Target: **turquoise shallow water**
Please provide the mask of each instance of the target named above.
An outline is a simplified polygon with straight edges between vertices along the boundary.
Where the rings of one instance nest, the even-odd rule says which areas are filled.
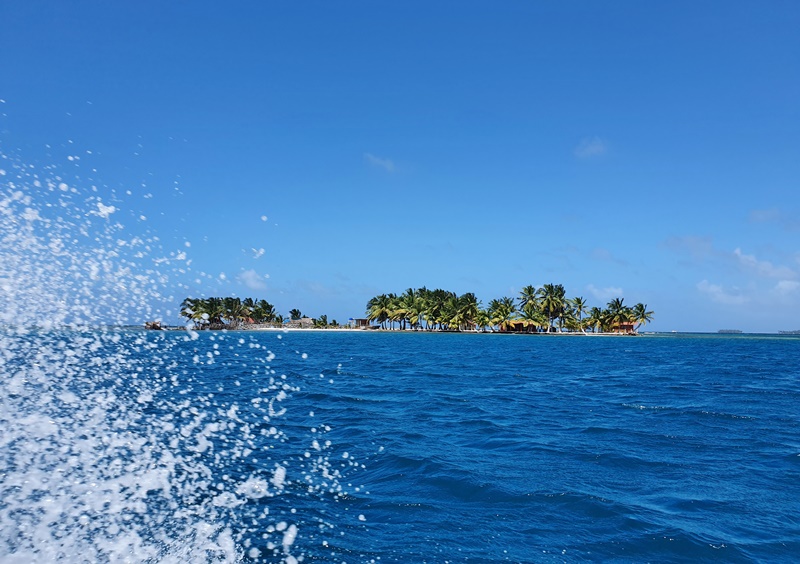
[[[794,561],[800,552],[800,364],[800,338],[790,337],[692,335],[598,338],[512,335],[262,332],[200,333],[194,341],[181,333],[123,332],[101,338],[102,347],[81,352],[85,360],[114,358],[113,366],[88,362],[68,383],[77,397],[114,391],[114,405],[91,415],[95,428],[58,438],[88,475],[94,466],[145,460],[140,469],[120,471],[146,483],[160,467],[166,488],[145,491],[137,517],[104,524],[86,535],[90,545],[130,527],[145,539],[168,522],[195,523],[198,519],[230,529],[234,553],[244,560],[326,562]],[[68,409],[72,420],[89,417],[86,403],[21,402],[29,412]],[[128,446],[90,451],[68,444],[117,433],[129,433]],[[20,453],[0,455],[6,477],[19,473]],[[25,536],[6,528],[3,534],[7,557]],[[27,499],[17,490],[1,507],[7,517]],[[213,550],[191,549],[183,560],[200,561],[216,558]],[[21,431],[14,445],[39,444],[46,440]],[[69,350],[76,335],[62,334],[51,346]],[[102,523],[114,505],[100,504],[91,518]],[[171,551],[168,538],[159,540],[158,560]],[[131,446],[130,437],[146,436],[141,446]],[[180,507],[202,508],[187,516]]]

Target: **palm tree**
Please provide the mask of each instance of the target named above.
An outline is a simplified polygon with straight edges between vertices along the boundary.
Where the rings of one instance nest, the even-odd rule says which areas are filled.
[[[438,326],[441,330],[448,323],[452,314],[448,315],[447,308],[448,301],[458,297],[454,292],[447,291],[440,289],[425,292],[426,313],[425,317],[428,330],[433,330]]]
[[[389,301],[388,310],[388,323],[387,325],[389,330],[393,330],[395,321],[400,322],[404,319],[404,313],[402,310],[398,296],[393,293],[387,295]],[[400,328],[402,328],[402,323],[400,323]]]
[[[575,332],[582,330],[582,324],[578,317],[573,308],[569,307],[564,309],[564,311],[559,319],[560,324],[562,324],[569,331]]]
[[[252,298],[249,297],[242,300],[242,303],[243,307],[247,309],[250,314],[251,317],[254,310],[255,310],[257,306],[257,302]]]
[[[240,326],[244,320],[251,319],[256,322],[274,322],[276,318],[276,312],[274,306],[265,300],[256,301],[251,298],[242,299],[235,297],[212,297],[208,298],[185,298],[180,307],[180,315],[194,322],[195,326],[200,329],[215,329],[234,328]]]
[[[263,299],[257,302],[252,312],[253,318],[258,322],[274,322],[276,314],[275,306]]]
[[[519,305],[520,310],[524,310],[529,305],[539,308],[539,299],[542,292],[534,286],[528,285],[523,288],[520,292]]]
[[[413,288],[408,288],[405,292],[396,298],[396,303],[394,311],[394,319],[400,323],[400,328],[404,330],[409,319],[417,294]]]
[[[382,328],[385,328],[385,324],[389,319],[391,303],[391,298],[385,294],[381,294],[381,295],[374,297],[368,302],[366,314],[369,321],[376,321],[380,324]]]
[[[486,331],[486,327],[491,327],[491,318],[488,311],[485,309],[479,309],[476,315],[476,326],[480,328],[482,333]]]
[[[647,311],[647,305],[642,303],[637,303],[632,309],[633,322],[637,323],[635,330],[638,333],[639,328],[649,322],[652,321],[654,313],[653,311]]]
[[[406,314],[409,324],[410,322],[412,330],[417,330],[425,319],[426,307],[425,301],[421,295],[421,291],[416,291],[412,299],[410,299],[405,305],[407,313]]]
[[[561,320],[565,306],[565,290],[562,284],[545,284],[542,289],[542,293],[541,306],[548,318],[550,328],[553,324],[553,320],[557,318]],[[559,322],[559,331],[561,328],[561,321]]]
[[[197,298],[191,298],[187,297],[181,304],[180,311],[180,315],[194,322],[195,326],[201,327],[209,322],[209,318],[206,309],[205,300]]]
[[[412,288],[408,288],[404,293],[394,298],[392,310],[392,321],[398,322],[401,330],[405,330],[410,313],[416,297],[416,291]]]
[[[515,319],[516,307],[513,298],[505,297],[504,298],[492,300],[489,305],[489,310],[492,324],[497,326],[500,331],[506,331],[512,326]]]
[[[229,325],[233,327],[238,327],[245,319],[249,317],[249,312],[242,302],[241,298],[235,297],[227,297],[222,300],[224,309],[224,319],[226,319]]]
[[[602,331],[603,327],[604,313],[602,309],[597,307],[593,307],[589,310],[589,314],[586,319],[586,326],[591,327],[594,332]]]
[[[452,325],[458,326],[459,319],[457,318],[458,298],[455,294],[447,298],[444,302],[437,318],[440,330],[450,330]]]
[[[577,317],[577,324],[580,330],[585,333],[585,329],[584,325],[582,321],[582,315],[586,312],[587,308],[587,304],[585,300],[581,297],[576,297],[569,301],[572,311]]]
[[[531,329],[535,329],[547,325],[548,321],[547,317],[535,302],[529,302],[521,308],[520,319],[527,332],[531,332]]]
[[[370,321],[377,322],[384,328],[393,328],[395,322],[404,330],[409,323],[412,329],[437,330],[466,330],[477,327],[506,331],[520,321],[528,331],[541,328],[551,331],[557,326],[559,333],[565,329],[586,332],[587,327],[596,332],[619,329],[622,324],[638,323],[636,329],[652,320],[653,312],[646,309],[646,305],[639,304],[634,308],[626,307],[622,298],[617,298],[608,303],[606,310],[596,307],[588,308],[586,300],[582,297],[567,299],[564,286],[560,284],[546,284],[538,289],[531,285],[525,286],[516,301],[508,296],[491,302],[486,310],[480,309],[480,302],[473,293],[466,293],[460,296],[453,292],[441,289],[429,290],[425,287],[417,289],[409,288],[400,295],[382,294],[369,300],[367,307],[367,315]],[[192,301],[187,298],[182,305],[182,315],[193,315]],[[215,315],[204,313],[204,319],[213,324]],[[293,317],[301,315],[298,310],[292,310]],[[210,308],[214,312],[213,305],[205,304],[203,309]],[[273,316],[275,309],[267,303]]]
[[[615,298],[607,304],[607,308],[608,314],[607,318],[611,325],[617,328],[618,332],[620,327],[623,323],[629,323],[631,320],[631,309],[624,305],[624,298]]]
[[[303,316],[300,310],[298,309],[291,309],[289,313],[291,320],[295,321],[301,319]]]
[[[209,327],[220,327],[224,325],[223,318],[225,315],[225,309],[223,299],[218,297],[211,297],[204,300],[204,309],[203,314],[208,322]]]
[[[452,310],[452,314],[447,324],[455,326],[460,331],[475,327],[476,319],[480,305],[476,297],[473,293],[466,293],[457,298],[452,298],[448,303],[448,310]]]

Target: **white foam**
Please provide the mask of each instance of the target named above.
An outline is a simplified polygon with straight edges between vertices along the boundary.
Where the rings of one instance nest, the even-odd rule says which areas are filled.
[[[283,556],[285,562],[298,562],[298,527],[283,522],[270,526],[266,502],[279,501],[293,483],[286,480],[290,469],[310,492],[341,491],[340,475],[325,456],[309,462],[307,467],[271,461],[268,448],[288,440],[277,421],[295,389],[285,377],[260,387],[257,397],[236,402],[192,393],[194,370],[216,368],[206,364],[228,348],[250,349],[243,340],[219,348],[189,326],[185,332],[143,333],[112,328],[125,323],[164,318],[162,290],[175,274],[170,260],[158,261],[157,256],[185,260],[185,252],[164,253],[156,235],[128,231],[116,218],[139,217],[106,193],[101,201],[95,185],[87,188],[52,169],[50,176],[9,158],[0,185],[0,409],[0,562],[85,561],[132,562],[235,562],[246,553],[252,558]],[[233,477],[225,470],[244,461],[256,467],[245,476]],[[276,354],[267,351],[259,369],[276,360]],[[313,441],[314,451],[330,448],[330,441]],[[260,431],[247,414],[271,426]],[[257,547],[247,543],[251,538],[264,540]]]

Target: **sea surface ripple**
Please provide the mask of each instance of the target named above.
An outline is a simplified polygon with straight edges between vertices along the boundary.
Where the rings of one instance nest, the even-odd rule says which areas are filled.
[[[347,332],[242,332],[107,330],[95,332],[41,330],[5,334],[0,465],[0,554],[6,561],[109,561],[235,562],[583,562],[590,561],[645,562],[792,562],[800,552],[800,375],[798,338],[738,335],[654,335],[635,337]]]
[[[405,562],[680,561],[793,561],[800,552],[800,427],[799,338],[696,335],[595,338],[532,335],[293,333],[282,336],[281,346],[309,354],[291,369],[309,379],[293,397],[292,410],[309,411],[332,427],[329,437],[338,448],[364,461],[363,492],[347,501],[347,513],[365,515],[364,523],[347,521],[339,548],[359,561]]]

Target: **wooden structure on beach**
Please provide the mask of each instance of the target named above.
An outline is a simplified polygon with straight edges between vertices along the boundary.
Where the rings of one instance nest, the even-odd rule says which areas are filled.
[[[612,332],[616,333],[620,333],[629,334],[635,333],[635,322],[631,321],[624,322],[619,322],[613,326]]]

